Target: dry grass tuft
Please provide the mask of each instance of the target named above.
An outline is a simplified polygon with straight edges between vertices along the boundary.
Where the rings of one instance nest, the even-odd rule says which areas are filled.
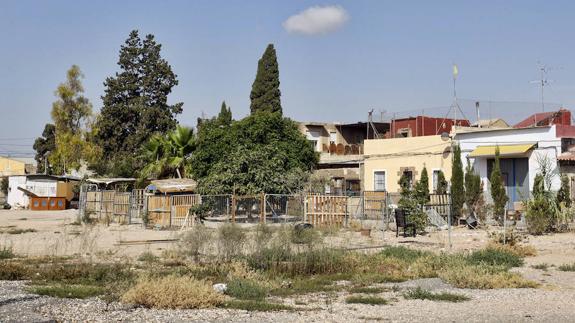
[[[210,308],[223,304],[225,297],[213,290],[211,283],[193,278],[187,277],[168,276],[161,278],[155,278],[142,279],[122,296],[121,300],[126,303],[141,305],[146,307],[164,309],[187,309]]]
[[[439,272],[439,277],[445,281],[459,288],[484,289],[515,288],[534,288],[539,287],[537,283],[526,279],[515,273],[508,272],[501,268],[492,267],[483,265],[473,265],[459,266],[455,265],[446,267],[444,271]]]
[[[532,245],[516,244],[512,245],[508,244],[504,245],[499,243],[494,242],[490,242],[487,246],[488,249],[495,249],[505,251],[514,254],[519,257],[532,257],[537,255],[537,251]]]

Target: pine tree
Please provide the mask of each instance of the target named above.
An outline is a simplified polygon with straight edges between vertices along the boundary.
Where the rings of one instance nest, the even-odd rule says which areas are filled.
[[[103,150],[105,165],[99,169],[111,175],[134,176],[133,172],[142,168],[143,164],[135,159],[135,155],[155,133],[165,134],[177,126],[176,115],[181,113],[183,103],[168,104],[168,96],[178,83],[177,78],[168,62],[160,56],[161,45],[156,42],[153,35],[147,35],[144,40],[140,39],[138,31],[133,30],[121,48],[118,63],[120,70],[115,76],[107,78],[105,82],[105,94],[102,98],[103,104],[100,116],[97,122],[97,141]]]
[[[494,206],[494,215],[501,223],[503,218],[505,210],[506,203],[508,202],[508,197],[507,197],[500,168],[500,156],[499,147],[497,147],[495,153],[495,160],[493,169],[490,177],[491,191],[491,195],[493,200]]]
[[[461,159],[461,150],[458,144],[454,146],[453,157],[451,184],[452,216],[456,217],[461,216],[461,212],[464,202],[465,198],[464,183],[464,177],[462,164]]]
[[[437,181],[436,194],[446,194],[447,192],[448,187],[448,183],[442,170],[441,169],[438,173]]]
[[[252,90],[250,95],[251,103],[250,109],[252,114],[259,111],[277,112],[281,114],[282,112],[281,102],[280,98],[281,94],[279,87],[280,83],[279,78],[279,72],[276,54],[273,44],[269,44],[266,49],[262,57],[258,62],[257,74],[252,86]]]
[[[428,203],[430,198],[429,195],[430,194],[429,187],[429,179],[427,170],[425,166],[424,167],[421,174],[420,180],[416,183],[415,188],[415,194],[418,201],[421,205],[429,204]]]
[[[220,113],[218,114],[217,119],[218,123],[221,125],[229,126],[231,124],[232,120],[232,115],[231,108],[226,106],[225,100],[224,102],[223,100],[221,107]]]
[[[52,174],[51,168],[48,162],[48,155],[55,150],[55,136],[56,136],[54,124],[46,124],[44,129],[42,133],[42,137],[37,138],[34,143],[33,148],[36,152],[35,159],[38,165],[37,172],[40,173]],[[47,169],[44,168],[47,167]]]

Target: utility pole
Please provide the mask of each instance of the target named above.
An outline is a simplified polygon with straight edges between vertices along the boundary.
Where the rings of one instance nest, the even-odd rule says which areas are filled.
[[[481,128],[480,119],[480,109],[479,111],[480,102],[478,101],[475,102],[476,112],[477,122],[478,128]]]

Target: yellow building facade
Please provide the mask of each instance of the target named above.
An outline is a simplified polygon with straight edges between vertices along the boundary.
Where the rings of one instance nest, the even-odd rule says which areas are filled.
[[[411,178],[412,184],[420,179],[421,172],[425,166],[429,177],[430,193],[436,189],[438,172],[443,172],[447,181],[450,179],[452,162],[451,149],[451,140],[443,140],[440,135],[432,136],[366,140],[364,144],[364,153],[363,182],[365,191],[386,191],[397,194],[400,190],[399,180],[403,174]]]
[[[0,156],[0,177],[18,175],[22,175],[26,174],[26,166],[25,162],[24,162],[17,160]]]

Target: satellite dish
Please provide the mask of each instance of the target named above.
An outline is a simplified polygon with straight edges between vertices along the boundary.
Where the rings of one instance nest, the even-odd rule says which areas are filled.
[[[448,141],[450,138],[449,133],[445,132],[442,132],[441,135],[441,139],[444,141]]]

